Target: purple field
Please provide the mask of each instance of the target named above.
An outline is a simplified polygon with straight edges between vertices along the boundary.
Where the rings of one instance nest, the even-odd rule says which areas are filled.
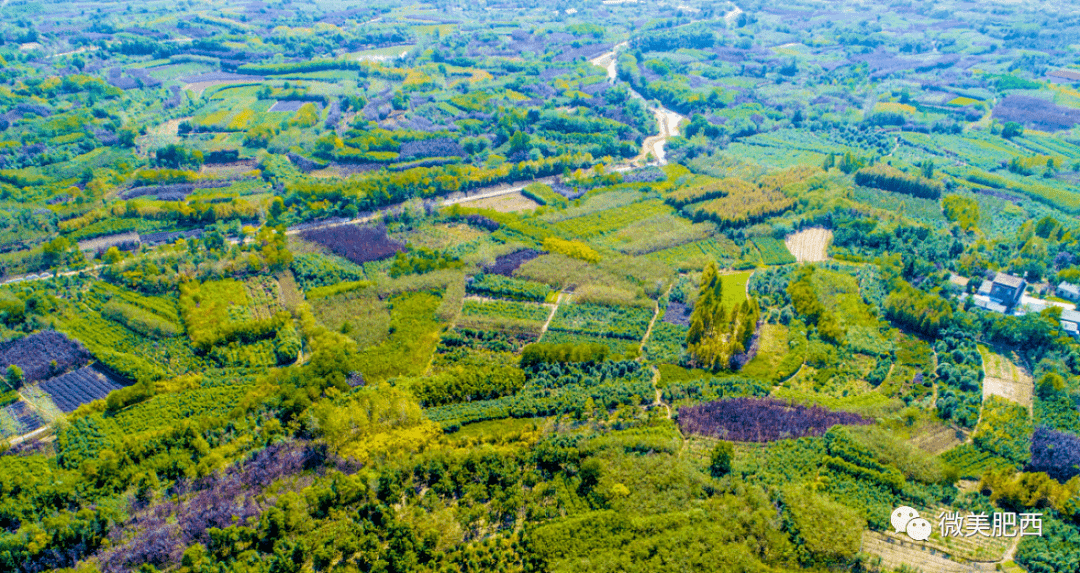
[[[45,331],[19,339],[0,343],[0,368],[6,369],[11,365],[15,365],[22,369],[25,382],[30,383],[46,379],[69,370],[84,366],[90,360],[90,354],[81,344],[56,331]]]
[[[673,301],[669,302],[662,320],[667,323],[685,326],[689,326],[691,313],[692,309],[683,303]]]
[[[277,100],[269,110],[271,112],[295,112],[308,103],[313,103],[317,109],[321,110],[322,106],[320,102],[312,102],[301,100]]]
[[[1053,430],[1044,427],[1040,427],[1035,430],[1032,438],[1031,453],[1031,460],[1026,470],[1033,472],[1044,472],[1054,479],[1064,482],[1080,474],[1080,437],[1070,434]]]
[[[91,366],[88,366],[41,383],[39,388],[49,394],[53,401],[60,410],[66,413],[70,413],[83,404],[106,398],[111,391],[125,387],[123,385]]]
[[[492,274],[498,274],[510,277],[516,269],[526,262],[539,256],[540,252],[532,249],[526,249],[506,255],[499,256],[493,264],[485,268],[485,272]]]
[[[1059,106],[1046,100],[1036,97],[1016,95],[1008,95],[993,110],[993,117],[1002,122],[1017,122],[1028,128],[1046,131],[1056,131],[1069,129],[1080,122],[1080,110]]]
[[[773,398],[747,398],[743,397],[681,407],[678,412],[678,422],[683,432],[743,442],[767,442],[785,439],[822,435],[834,425],[864,425],[872,422],[856,414],[845,412],[834,412],[820,406],[805,406],[792,404]]]
[[[388,237],[385,226],[375,227],[361,227],[354,225],[344,225],[344,226],[306,231],[301,234],[302,239],[324,246],[336,255],[341,256],[357,264],[384,259],[406,249],[405,245]]]

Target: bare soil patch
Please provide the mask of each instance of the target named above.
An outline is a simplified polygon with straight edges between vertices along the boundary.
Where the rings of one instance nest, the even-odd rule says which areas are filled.
[[[809,228],[785,237],[785,244],[790,252],[795,256],[798,262],[819,262],[827,260],[827,248],[833,237],[832,231],[824,228]]]
[[[489,209],[501,212],[513,212],[525,210],[532,210],[538,207],[539,204],[525,197],[520,193],[512,193],[494,197],[490,197],[461,203],[462,206]]]
[[[983,400],[992,395],[996,395],[1024,406],[1031,410],[1033,406],[1033,380],[1029,373],[1024,368],[1008,357],[995,353],[984,347],[980,347],[984,365],[985,376],[983,382]]]

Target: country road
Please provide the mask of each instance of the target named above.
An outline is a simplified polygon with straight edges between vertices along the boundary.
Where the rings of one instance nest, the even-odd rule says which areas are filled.
[[[668,139],[679,135],[678,126],[686,117],[658,104],[650,109],[656,118],[658,126],[658,135],[648,137],[644,140],[640,154],[634,162],[645,162],[651,154],[660,165],[666,164],[666,159],[664,147]],[[606,69],[610,84],[619,84],[617,69],[618,50],[627,46],[627,41],[614,45],[613,50],[590,60],[592,64]],[[623,82],[631,96],[648,104],[647,100],[630,85]]]

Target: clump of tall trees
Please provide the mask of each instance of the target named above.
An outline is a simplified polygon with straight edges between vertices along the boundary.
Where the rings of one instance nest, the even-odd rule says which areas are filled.
[[[735,356],[744,353],[749,346],[760,315],[760,309],[756,301],[750,298],[728,310],[723,303],[723,282],[714,263],[710,263],[703,272],[698,296],[691,318],[687,339],[688,351],[694,366],[714,370],[730,368]]]

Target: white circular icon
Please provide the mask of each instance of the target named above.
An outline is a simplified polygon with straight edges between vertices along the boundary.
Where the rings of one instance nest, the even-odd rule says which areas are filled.
[[[891,515],[891,523],[897,533],[905,532],[909,521],[919,517],[919,513],[913,508],[906,506],[902,506],[895,509]]]
[[[928,520],[921,518],[916,518],[909,521],[907,524],[906,532],[913,540],[925,541],[929,539],[932,530],[932,526]]]

